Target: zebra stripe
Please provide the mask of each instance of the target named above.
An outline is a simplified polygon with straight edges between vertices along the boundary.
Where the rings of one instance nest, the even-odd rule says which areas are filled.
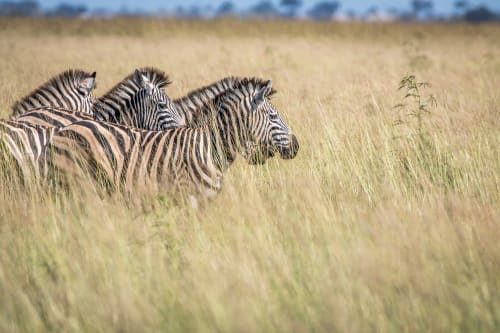
[[[95,120],[110,122],[120,124],[131,127],[152,130],[162,130],[186,125],[184,117],[176,108],[169,97],[165,93],[164,88],[171,83],[165,74],[157,69],[153,68],[137,69],[114,87],[107,93],[99,98],[93,110]],[[156,106],[153,108],[149,107],[152,103]]]
[[[184,125],[184,119],[172,105],[170,100],[163,91],[163,87],[169,82],[165,75],[156,70],[146,68],[135,72],[119,83],[93,105],[92,111],[95,120],[117,123],[136,128],[154,130],[160,130]],[[35,109],[19,117],[17,121],[51,127],[63,127],[75,121],[89,119],[63,108],[46,107]]]
[[[66,126],[77,121],[84,120],[90,120],[95,119],[90,115],[85,113],[77,112],[72,112],[62,108],[50,107],[45,107],[41,108],[34,109],[20,116],[16,120],[16,122],[25,124],[45,127],[50,128],[61,128]]]
[[[209,115],[205,113],[210,111],[210,106],[212,106],[216,98],[222,94],[234,88],[237,82],[241,80],[241,79],[234,77],[227,77],[209,85],[196,89],[184,96],[173,100],[173,103],[178,110],[183,113],[186,120],[186,124],[191,127],[200,126],[206,122]]]
[[[114,124],[85,120],[79,121],[68,126],[56,133],[50,145],[49,164],[56,173],[71,174],[81,171],[112,190],[118,189],[128,192],[144,188],[153,188],[165,191],[183,189],[210,197],[221,189],[223,172],[232,164],[238,153],[246,155],[250,144],[260,150],[260,160],[252,162],[263,162],[277,151],[286,159],[296,157],[299,142],[268,99],[274,92],[270,82],[253,79],[240,81],[232,90],[226,92],[215,99],[216,113],[212,121],[199,128],[180,128],[163,131],[141,131]]]
[[[55,133],[55,129],[40,126],[25,124],[13,121],[8,121],[0,120],[0,143],[2,154],[0,158],[3,166],[2,175],[15,173],[18,178],[26,185],[34,178],[39,180],[40,176],[40,160],[45,154],[46,148]]]
[[[96,72],[88,73],[81,70],[75,70],[71,69],[64,72],[52,78],[42,85],[20,100],[14,103],[12,117],[15,118],[27,112],[32,109],[47,106],[61,107],[66,109],[90,114],[92,106],[96,100],[92,92],[95,87],[95,82]]]

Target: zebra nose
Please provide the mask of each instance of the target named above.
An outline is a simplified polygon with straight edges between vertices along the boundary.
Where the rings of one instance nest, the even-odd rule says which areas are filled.
[[[290,145],[288,148],[281,150],[281,157],[284,159],[293,159],[297,155],[299,148],[299,144],[297,138],[294,134],[290,134]]]

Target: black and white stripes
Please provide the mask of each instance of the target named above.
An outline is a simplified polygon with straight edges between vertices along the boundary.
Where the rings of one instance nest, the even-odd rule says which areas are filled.
[[[67,70],[51,79],[14,104],[12,108],[13,111],[12,116],[15,118],[35,108],[50,106],[64,108],[68,110],[81,112],[91,114],[92,107],[96,100],[92,92],[95,87],[96,72],[90,73],[80,70]]]
[[[268,99],[274,93],[270,81],[250,80],[245,79],[238,82],[234,89],[226,92],[214,99],[213,119],[202,126],[195,128],[186,127],[161,131],[142,131],[118,125],[90,120],[82,120],[69,125],[59,131],[49,145],[50,154],[48,159],[52,169],[61,174],[85,174],[93,176],[94,180],[112,189],[119,189],[127,192],[144,187],[148,188],[152,186],[167,191],[180,189],[210,197],[221,189],[223,172],[229,167],[239,154],[247,156],[249,143],[260,151],[259,160],[249,162],[262,162],[278,151],[283,158],[294,158],[298,150],[298,141]]]
[[[234,77],[228,77],[221,80],[190,92],[185,96],[172,100],[175,106],[184,116],[186,120],[186,124],[191,127],[193,127],[204,124],[207,119],[208,114],[210,110],[209,107],[213,105],[215,98],[228,91],[233,88],[238,79]]]
[[[55,129],[41,126],[9,121],[0,120],[0,156],[2,167],[2,175],[9,175],[16,178],[24,184],[28,184],[32,181],[40,178],[40,160],[45,154],[47,146],[55,133]]]
[[[119,190],[130,193],[140,189],[153,189],[167,192],[180,190],[204,196],[211,196],[221,190],[223,173],[231,165],[238,155],[242,155],[250,164],[261,164],[278,152],[283,159],[294,158],[299,150],[298,140],[269,99],[275,92],[271,82],[255,78],[228,77],[189,93],[184,97],[172,101],[163,90],[170,82],[165,73],[153,68],[142,68],[129,75],[99,99],[92,98],[88,112],[57,105],[43,105],[24,109],[14,122],[3,122],[3,145],[19,166],[20,174],[31,173],[38,177],[42,173],[36,169],[42,156],[49,175],[68,179],[86,179],[78,176],[86,175],[109,190]],[[29,156],[29,167],[23,169],[23,155]]]
[[[126,125],[131,127],[152,130],[162,130],[170,128],[174,128],[185,125],[185,121],[184,117],[177,109],[165,92],[165,87],[171,83],[167,76],[162,72],[153,68],[136,69],[136,71],[128,76],[103,96],[99,98],[98,102],[93,109],[94,118],[99,121],[103,121]],[[153,104],[155,107],[148,107]]]

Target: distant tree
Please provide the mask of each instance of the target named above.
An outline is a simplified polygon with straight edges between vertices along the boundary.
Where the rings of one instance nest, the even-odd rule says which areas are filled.
[[[431,16],[434,6],[432,1],[428,0],[412,0],[411,3],[412,8],[414,13],[416,17],[421,18],[424,16],[428,17]]]
[[[35,16],[40,14],[41,10],[38,2],[29,0],[27,1],[22,1],[18,2],[10,1],[4,1],[0,2],[0,16]]]
[[[464,18],[467,21],[476,23],[490,21],[500,20],[500,17],[496,15],[496,14],[486,7],[484,6],[479,6],[479,7],[465,11]]]
[[[174,15],[178,17],[183,17],[187,16],[187,12],[189,12],[181,5],[180,5],[175,8]]]
[[[269,18],[275,17],[279,15],[279,11],[277,9],[272,3],[272,2],[265,0],[264,0],[251,7],[250,10],[250,14],[252,15]]]
[[[468,1],[464,0],[457,0],[459,1],[455,1],[454,4],[455,8],[459,10],[463,10],[467,8],[468,8]]]
[[[286,17],[295,17],[299,8],[300,8],[302,4],[302,0],[281,0],[280,5],[280,6],[284,8]]]
[[[202,17],[202,9],[196,6],[197,5],[194,5],[190,6],[187,12],[187,17],[192,18],[198,18]]]
[[[334,1],[324,1],[318,3],[314,6],[307,12],[308,16],[316,20],[330,20],[333,16],[340,6],[338,2]]]
[[[62,3],[59,5],[54,9],[48,12],[48,16],[69,17],[76,17],[80,16],[86,12],[87,12],[87,7],[83,5],[76,5],[64,3]]]
[[[235,14],[236,10],[235,6],[232,2],[228,1],[224,1],[216,10],[215,15],[218,16],[230,16]]]
[[[372,7],[369,7],[367,11],[368,15],[378,13],[379,11],[378,7],[374,6],[370,6]]]
[[[93,9],[91,13],[90,12],[90,16],[94,17],[107,18],[111,18],[115,15],[120,15],[123,9],[123,8],[116,12],[114,12],[108,9],[102,7],[98,7],[98,8]]]
[[[346,13],[347,17],[351,19],[351,20],[356,18],[357,16],[356,11],[352,10],[354,9],[350,9],[346,11]]]
[[[462,17],[464,14],[464,13],[468,8],[468,1],[464,0],[459,0],[454,2],[455,11],[454,15],[458,17]]]
[[[388,13],[396,17],[399,17],[401,14],[400,10],[398,8],[392,7],[388,9]]]

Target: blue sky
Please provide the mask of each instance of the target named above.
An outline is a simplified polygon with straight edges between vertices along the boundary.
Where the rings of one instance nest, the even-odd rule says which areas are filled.
[[[78,4],[84,4],[89,8],[93,9],[98,8],[103,8],[115,10],[122,8],[127,8],[133,10],[138,9],[150,11],[160,9],[172,10],[180,5],[187,7],[194,5],[210,5],[215,8],[225,0],[143,0],[139,1],[135,0],[37,0],[45,8],[53,7],[62,2]],[[338,0],[341,5],[341,11],[352,10],[359,12],[364,12],[369,8],[374,6],[380,9],[387,9],[391,8],[404,9],[410,9],[410,0],[402,0],[398,1],[390,0]],[[454,0],[434,0],[434,7],[436,12],[445,14],[452,13]],[[485,4],[490,8],[496,10],[500,10],[500,0],[468,0],[469,4],[474,5]],[[261,0],[233,0],[232,2],[239,8],[247,8]],[[303,0],[303,8],[310,7],[320,0]],[[273,0],[273,4],[279,4],[280,0]]]

